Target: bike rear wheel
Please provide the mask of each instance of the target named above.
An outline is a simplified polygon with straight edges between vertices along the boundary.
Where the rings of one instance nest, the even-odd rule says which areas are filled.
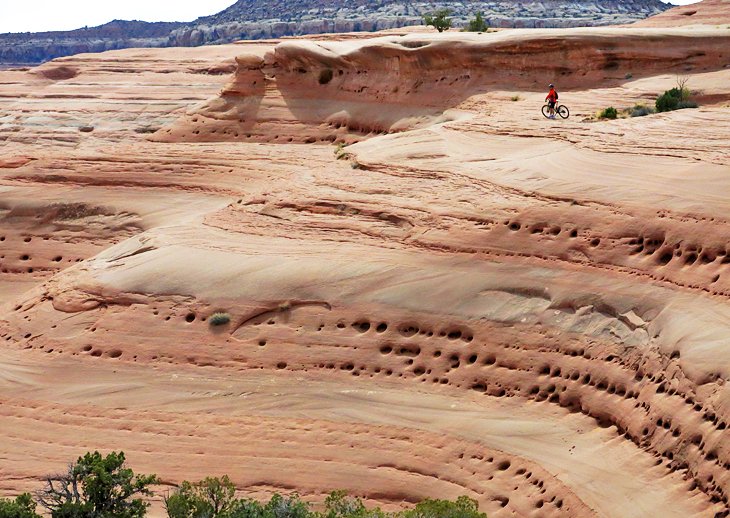
[[[550,114],[550,110],[548,105],[543,105],[542,109],[542,113],[545,118],[549,118]]]
[[[566,119],[570,116],[569,110],[566,106],[562,105],[560,105],[557,109],[557,111],[558,115],[564,119]]]

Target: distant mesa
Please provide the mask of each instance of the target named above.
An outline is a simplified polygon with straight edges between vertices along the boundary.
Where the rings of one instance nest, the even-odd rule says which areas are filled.
[[[239,0],[234,5],[214,15],[200,18],[190,23],[168,22],[153,23],[117,20],[97,27],[57,32],[0,34],[0,64],[36,64],[60,57],[77,54],[137,47],[183,47],[228,43],[239,40],[266,39],[311,34],[378,31],[422,24],[422,14],[435,9],[446,8],[451,10],[455,27],[462,26],[478,11],[483,12],[485,21],[492,27],[523,27],[527,28],[593,26],[630,23],[665,11],[670,6],[658,0],[580,0],[576,2],[561,0],[518,2],[475,1],[459,2],[448,0],[419,5],[403,0],[385,0],[378,2],[363,0],[288,0],[284,2],[262,2],[255,0]]]

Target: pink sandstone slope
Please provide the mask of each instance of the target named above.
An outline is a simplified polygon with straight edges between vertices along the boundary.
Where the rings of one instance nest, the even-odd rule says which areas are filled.
[[[725,25],[730,25],[730,0],[702,0],[701,2],[675,7],[658,15],[636,22],[630,26],[657,27],[674,27],[694,25],[720,26]]]
[[[134,470],[161,475],[160,493],[183,480],[228,473],[242,495],[265,497],[278,490],[318,502],[337,487],[388,509],[404,508],[423,498],[471,496],[490,517],[727,517],[730,492],[730,352],[726,346],[730,330],[730,78],[727,30],[705,29],[593,29],[365,38],[345,42],[273,41],[191,49],[126,50],[60,59],[32,70],[0,71],[0,404],[0,496],[36,489],[44,477],[87,450],[125,450]],[[686,75],[701,109],[596,122],[597,109],[648,103],[675,84],[677,74]],[[556,82],[573,115],[567,120],[548,121],[539,113],[549,81]],[[211,326],[210,315],[224,311],[232,318],[227,325]],[[164,515],[158,495],[152,516]]]

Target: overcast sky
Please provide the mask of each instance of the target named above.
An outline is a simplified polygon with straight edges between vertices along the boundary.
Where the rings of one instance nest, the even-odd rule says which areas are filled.
[[[0,33],[11,32],[33,32],[53,30],[68,30],[86,26],[95,26],[117,19],[155,21],[191,21],[199,17],[216,13],[233,4],[236,0],[48,0],[0,0]],[[675,0],[671,3],[682,4],[693,3],[694,0]]]

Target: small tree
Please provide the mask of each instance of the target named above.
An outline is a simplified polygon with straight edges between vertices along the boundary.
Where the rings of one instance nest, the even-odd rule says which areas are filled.
[[[166,497],[164,501],[169,518],[206,518],[217,517],[230,511],[235,501],[235,487],[227,476],[213,478],[209,477],[194,484],[187,481],[183,482],[173,494]]]
[[[446,500],[435,500],[427,499],[416,505],[415,509],[401,513],[403,518],[487,518],[487,515],[478,511],[478,502],[466,496],[461,496],[454,502]]]
[[[367,509],[361,499],[348,497],[346,491],[334,491],[326,498],[325,503],[326,512],[323,514],[323,518],[386,518],[391,515],[387,515],[378,508],[372,509]]]
[[[113,452],[104,457],[98,452],[86,454],[69,467],[66,473],[48,476],[46,480],[46,487],[36,494],[38,502],[51,513],[52,518],[94,518],[105,517],[124,518],[142,518],[150,505],[141,498],[133,498],[140,495],[152,496],[149,486],[160,482],[155,475],[135,475],[133,471],[125,466],[125,456],[123,452]]]
[[[452,12],[448,9],[441,9],[432,14],[428,14],[423,17],[426,26],[432,26],[438,30],[438,32],[442,32],[451,28],[452,20],[448,17]]]
[[[471,32],[487,32],[489,28],[488,24],[484,21],[483,16],[481,12],[477,12],[474,19],[470,20],[466,29],[466,31]]]
[[[278,494],[274,494],[269,502],[264,508],[264,517],[281,518],[313,518],[317,515],[313,514],[308,504],[304,502],[296,495],[286,498]]]
[[[36,505],[30,494],[24,493],[16,498],[15,500],[5,499],[0,499],[0,518],[42,518],[36,512]]]

